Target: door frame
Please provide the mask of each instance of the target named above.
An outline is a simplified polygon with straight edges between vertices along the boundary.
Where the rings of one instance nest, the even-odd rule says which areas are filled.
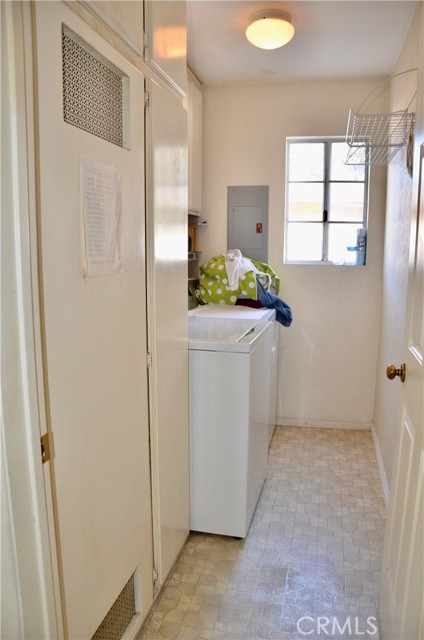
[[[36,177],[37,171],[35,159],[36,139],[34,129],[35,122],[33,62],[33,17],[30,3],[12,1],[1,3],[2,30],[2,76],[7,75],[2,99],[8,103],[5,119],[9,116],[10,137],[1,141],[10,162],[3,168],[2,210],[10,212],[5,233],[2,225],[2,255],[5,251],[7,242],[13,245],[6,254],[10,261],[2,266],[2,279],[7,290],[15,287],[13,305],[7,304],[6,293],[2,293],[2,337],[7,323],[14,322],[18,328],[13,344],[7,344],[2,354],[2,377],[6,382],[15,379],[15,398],[12,404],[6,394],[10,389],[8,383],[2,387],[2,435],[4,474],[6,481],[7,502],[14,559],[15,580],[18,587],[17,607],[21,637],[32,638],[63,638],[63,624],[49,462],[42,464],[40,438],[47,430],[47,422],[41,334],[41,310],[39,298]],[[18,355],[11,370],[6,370],[6,357],[13,349]]]

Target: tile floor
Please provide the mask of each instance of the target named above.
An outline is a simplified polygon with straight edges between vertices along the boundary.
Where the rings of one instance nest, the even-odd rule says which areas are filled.
[[[331,430],[307,428],[277,427],[270,447],[270,469],[247,538],[243,540],[198,533],[192,533],[140,635],[139,640],[170,639],[189,640],[288,640],[333,638],[378,640],[378,586],[385,520],[385,511],[381,494],[371,435],[365,431]]]

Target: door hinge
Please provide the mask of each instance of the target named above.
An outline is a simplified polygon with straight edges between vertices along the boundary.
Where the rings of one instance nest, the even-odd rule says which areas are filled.
[[[152,354],[151,352],[147,352],[147,369],[149,369],[152,367],[153,357],[152,359]]]
[[[148,107],[150,104],[150,96],[149,92],[145,90],[144,99],[144,103],[145,107]]]
[[[149,36],[148,32],[144,31],[143,42],[144,49],[148,49],[149,45]]]
[[[50,461],[52,452],[50,442],[50,438],[48,433],[45,433],[45,434],[41,436],[40,445],[41,443],[41,454],[42,462],[43,464],[49,461]]]
[[[158,584],[158,571],[156,567],[153,567],[152,573],[153,583],[154,588],[157,588]]]

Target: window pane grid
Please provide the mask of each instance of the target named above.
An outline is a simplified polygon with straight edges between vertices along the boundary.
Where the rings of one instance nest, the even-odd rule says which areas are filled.
[[[358,222],[354,221],[355,222],[345,220],[337,221],[329,221],[325,223],[321,220],[302,220],[296,221],[298,220],[294,221],[289,221],[289,224],[295,224],[299,225],[304,224],[316,224],[337,225],[342,225],[347,224],[345,225],[354,224],[358,224]]]
[[[321,141],[288,142],[288,161],[286,223],[286,260],[289,262],[349,264],[355,264],[356,240],[357,230],[366,225],[367,183],[367,167],[344,165],[342,159],[345,143],[333,140]],[[322,187],[322,200],[307,193],[307,184],[312,188]],[[303,194],[301,185],[306,186]],[[318,164],[314,168],[314,158]],[[317,247],[319,241],[322,249]]]
[[[361,184],[365,185],[365,181],[361,180],[353,181],[355,180],[328,180],[329,184]]]
[[[288,180],[287,183],[290,184],[325,184],[326,181],[330,184],[365,184],[365,181],[361,180],[329,180],[325,181],[321,180]]]

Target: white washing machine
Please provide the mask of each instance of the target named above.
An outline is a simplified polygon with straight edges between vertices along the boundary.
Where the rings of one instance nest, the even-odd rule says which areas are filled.
[[[190,448],[191,530],[240,537],[246,536],[266,476],[270,426],[275,420],[275,372],[273,364],[277,356],[275,323],[254,318],[234,319],[223,318],[189,317]]]
[[[272,374],[270,382],[271,387],[269,391],[273,408],[273,414],[268,431],[268,443],[270,444],[275,428],[277,409],[277,390],[278,386],[277,382],[278,372],[278,343],[279,337],[278,324],[275,320],[276,316],[276,310],[262,307],[258,309],[240,305],[233,305],[214,304],[210,303],[205,305],[200,305],[188,312],[189,317],[208,318],[220,318],[232,320],[239,320],[244,319],[273,321],[274,332],[270,366],[272,370]]]

